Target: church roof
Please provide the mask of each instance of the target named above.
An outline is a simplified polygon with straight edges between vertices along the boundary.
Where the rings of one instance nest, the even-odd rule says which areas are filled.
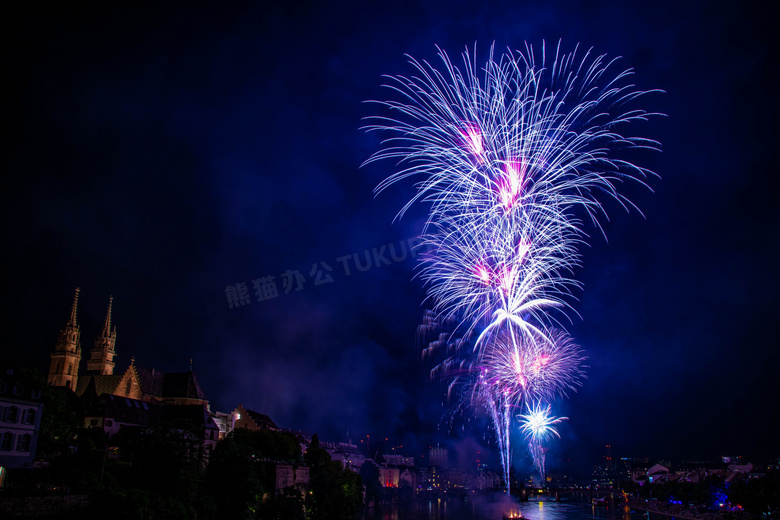
[[[94,384],[94,388],[97,395],[108,394],[114,394],[123,377],[123,374],[107,375],[98,375],[92,374],[90,375],[83,375],[78,378],[76,390],[76,394],[80,396],[84,394],[91,382]]]
[[[148,369],[135,367],[142,393],[145,395],[162,396],[163,388],[163,381],[165,374],[154,369]]]
[[[245,409],[245,411],[260,428],[268,428],[279,429],[268,416],[255,411],[249,409]]]
[[[204,400],[205,397],[198,384],[193,372],[189,371],[180,373],[166,373],[163,380],[162,396],[168,398],[187,398]]]
[[[152,369],[140,368],[136,367],[136,371],[141,389],[144,395],[149,395],[161,398],[185,398],[205,400],[205,397],[192,371],[173,373],[165,373]]]

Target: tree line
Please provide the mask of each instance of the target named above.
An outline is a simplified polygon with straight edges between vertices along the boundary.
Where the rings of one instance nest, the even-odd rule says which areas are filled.
[[[17,475],[11,488],[5,490],[6,497],[16,496],[88,494],[88,508],[72,512],[60,512],[60,518],[96,519],[109,517],[118,520],[250,519],[291,520],[323,520],[355,518],[362,507],[364,486],[361,476],[333,460],[315,435],[304,454],[298,438],[291,433],[267,430],[236,429],[219,441],[211,454],[202,445],[202,433],[186,421],[168,421],[153,427],[124,427],[109,440],[101,428],[83,428],[81,402],[74,394],[48,385],[38,372],[25,372],[31,383],[42,388],[43,412],[37,454],[44,464],[30,473]],[[276,493],[276,467],[279,463],[309,467],[309,485],[301,487],[288,487]]]

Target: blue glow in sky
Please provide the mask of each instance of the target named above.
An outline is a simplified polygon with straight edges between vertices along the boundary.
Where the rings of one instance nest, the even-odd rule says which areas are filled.
[[[214,409],[233,410],[239,403],[267,414],[278,424],[333,438],[371,434],[423,447],[450,434],[437,428],[443,411],[441,385],[430,382],[414,338],[424,310],[422,286],[413,279],[414,259],[384,262],[379,248],[411,239],[418,232],[423,212],[390,223],[407,192],[389,190],[374,200],[372,191],[393,166],[358,167],[378,146],[377,137],[358,130],[372,110],[362,101],[384,98],[381,75],[411,73],[403,54],[435,61],[437,44],[453,56],[477,41],[479,50],[561,39],[567,49],[579,42],[636,69],[637,87],[664,89],[646,108],[666,113],[637,132],[663,142],[663,152],[637,160],[662,176],[651,192],[636,186],[626,192],[647,218],[608,205],[607,242],[595,232],[578,278],[584,282],[570,330],[589,358],[588,380],[556,415],[568,416],[546,464],[553,469],[557,455],[579,460],[584,468],[607,442],[619,456],[710,458],[726,454],[775,457],[780,414],[776,405],[780,295],[776,265],[780,240],[777,169],[776,35],[764,8],[726,3],[590,2],[565,4],[505,2],[409,2],[397,3],[333,2],[264,6],[64,5],[9,14],[4,39],[6,140],[2,156],[3,326],[7,362],[45,369],[58,332],[67,319],[74,288],[81,287],[82,349],[97,336],[109,296],[113,294],[119,370],[130,362],[172,372],[192,365]],[[245,282],[251,303],[231,308],[224,289]],[[279,296],[259,299],[251,282],[273,276]],[[462,445],[482,446],[485,437],[472,431],[452,432]],[[356,269],[355,258],[372,263],[364,272]],[[350,275],[339,258],[352,258]]]

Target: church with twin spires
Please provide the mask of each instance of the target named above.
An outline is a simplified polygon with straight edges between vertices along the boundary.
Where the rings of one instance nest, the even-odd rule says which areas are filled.
[[[60,331],[56,345],[50,356],[51,360],[48,376],[48,383],[54,386],[67,387],[80,396],[86,393],[101,395],[107,394],[154,403],[182,405],[202,405],[208,407],[208,402],[200,388],[191,369],[186,372],[176,373],[165,373],[151,369],[137,368],[133,357],[128,368],[121,374],[114,374],[115,363],[116,327],[112,325],[112,311],[113,297],[110,298],[104,324],[100,333],[95,340],[86,363],[86,371],[79,376],[82,353],[80,341],[81,332],[77,320],[79,289],[76,288],[69,319],[64,328]]]

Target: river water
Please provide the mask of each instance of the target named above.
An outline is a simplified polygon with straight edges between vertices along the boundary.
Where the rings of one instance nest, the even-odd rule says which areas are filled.
[[[378,508],[371,508],[365,515],[366,520],[497,520],[520,516],[528,520],[660,520],[664,517],[653,514],[649,516],[643,511],[632,512],[624,506],[594,506],[589,503],[572,498],[567,501],[556,502],[552,501],[538,501],[520,502],[514,497],[508,499],[502,492],[491,495],[468,496],[464,498],[436,498],[382,506]]]

